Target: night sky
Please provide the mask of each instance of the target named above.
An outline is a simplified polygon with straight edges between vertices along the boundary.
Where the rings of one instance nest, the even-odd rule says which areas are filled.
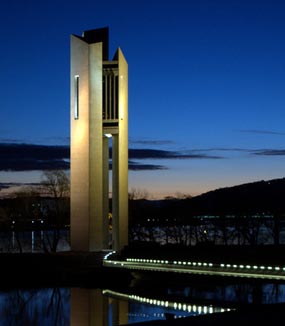
[[[70,34],[80,35],[86,30],[109,27],[110,61],[119,46],[122,50],[129,66],[129,188],[144,189],[152,197],[180,194],[196,195],[210,190],[251,182],[285,177],[285,161],[285,2],[273,0],[220,0],[174,0],[68,1],[61,0],[39,1],[14,0],[1,3],[0,18],[1,121],[0,128],[0,186],[2,194],[13,183],[38,183],[44,170],[57,168],[69,170],[70,113]]]

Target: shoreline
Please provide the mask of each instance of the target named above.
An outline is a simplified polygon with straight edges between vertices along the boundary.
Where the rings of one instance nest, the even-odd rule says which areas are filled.
[[[103,258],[106,254],[106,251],[94,252],[83,252],[63,251],[65,252],[47,253],[0,253],[0,260],[1,264],[0,275],[3,281],[4,281],[0,287],[23,287],[54,285],[55,286],[73,286],[104,287],[105,284],[115,283],[116,278],[128,281],[134,277],[130,271],[119,268],[103,267]],[[135,246],[125,248],[120,255],[115,254],[115,257],[123,259],[129,257],[162,259],[166,257],[169,259],[198,259],[201,261],[209,260],[213,262],[242,263],[282,264],[285,268],[285,245],[276,246],[270,245],[253,247],[247,246],[217,246],[204,245],[186,248],[179,247],[155,246],[146,245],[147,246]],[[162,275],[154,273],[149,273],[149,278],[157,279]]]

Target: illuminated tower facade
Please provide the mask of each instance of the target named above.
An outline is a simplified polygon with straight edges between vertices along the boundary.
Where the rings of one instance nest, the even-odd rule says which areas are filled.
[[[113,59],[109,62],[108,55],[108,28],[98,29],[85,31],[81,36],[71,35],[71,65],[70,69],[71,95],[71,152],[70,156],[71,208],[71,250],[78,251],[97,251],[110,248],[109,231],[109,186],[111,186],[112,200],[112,249],[121,250],[128,242],[128,65],[120,48],[118,48]]]

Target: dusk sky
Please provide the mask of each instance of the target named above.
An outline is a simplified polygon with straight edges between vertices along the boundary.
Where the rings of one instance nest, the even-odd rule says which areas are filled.
[[[0,196],[9,186],[20,183],[38,183],[44,170],[58,168],[69,171],[70,113],[70,34],[80,35],[86,30],[109,27],[109,52],[111,60],[117,48],[121,47],[129,67],[129,189],[135,188],[147,191],[152,198],[180,193],[194,196],[207,191],[255,181],[283,178],[285,171],[285,1],[267,0],[207,0],[119,0],[115,1],[11,0],[1,4],[0,16],[1,86],[0,163]]]

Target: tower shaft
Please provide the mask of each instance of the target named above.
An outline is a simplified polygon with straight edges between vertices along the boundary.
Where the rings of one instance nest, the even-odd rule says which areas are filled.
[[[71,35],[71,66],[70,71],[71,93],[71,155],[70,159],[71,203],[71,249],[77,251],[96,251],[111,248],[121,250],[128,242],[128,66],[121,50],[118,49],[112,61],[108,61],[108,28],[84,32],[82,37]],[[109,240],[109,185],[111,185],[112,195],[112,245]],[[112,157],[112,179],[109,181],[109,161]],[[109,155],[109,137],[112,137],[112,156]]]

